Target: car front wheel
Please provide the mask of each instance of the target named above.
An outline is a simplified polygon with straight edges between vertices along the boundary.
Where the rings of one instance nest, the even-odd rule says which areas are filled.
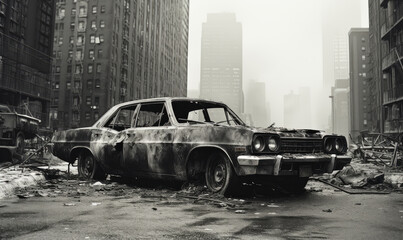
[[[234,194],[236,189],[240,189],[238,187],[240,184],[238,178],[235,173],[227,156],[222,153],[215,153],[208,158],[205,175],[206,183],[207,187],[213,192],[227,195],[230,194]]]
[[[81,153],[78,158],[78,171],[79,177],[86,179],[104,180],[106,178],[106,174],[92,155],[93,154],[85,153]]]

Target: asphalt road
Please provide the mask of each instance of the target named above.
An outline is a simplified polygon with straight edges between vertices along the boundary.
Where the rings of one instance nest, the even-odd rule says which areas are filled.
[[[327,188],[318,183],[309,183],[307,188],[324,189],[320,192],[312,191],[296,196],[276,194],[268,197],[250,197],[242,199],[214,198],[204,193],[195,196],[211,200],[193,200],[194,192],[171,190],[164,188],[155,189],[148,187],[129,186],[116,182],[106,185],[94,186],[89,183],[76,180],[56,180],[39,187],[31,189],[28,195],[21,191],[20,197],[0,201],[0,239],[175,239],[403,239],[403,195],[399,193],[384,195],[350,195]]]

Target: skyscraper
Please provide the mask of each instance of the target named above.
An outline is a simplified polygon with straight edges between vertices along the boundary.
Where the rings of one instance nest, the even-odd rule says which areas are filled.
[[[47,127],[51,95],[50,95],[52,60],[51,55],[52,51],[53,29],[55,1],[51,0],[9,1],[0,0],[0,104],[6,104],[18,112],[26,114],[31,114],[35,117],[40,119],[42,127]]]
[[[203,23],[202,31],[201,52],[201,68],[200,91],[200,97],[207,99],[223,102],[227,104],[238,114],[243,113],[244,105],[242,83],[242,27],[241,23],[237,22],[235,14],[231,13],[216,13],[214,14],[208,14],[206,23]]]
[[[369,82],[368,83],[369,43],[369,33],[368,28],[352,28],[349,33],[349,56],[350,82],[349,86],[350,90],[350,120],[349,131],[354,139],[359,136],[362,131],[368,131],[370,123],[370,107],[371,109]]]
[[[189,4],[188,0],[159,1],[133,0],[112,1],[98,0],[62,0],[57,3],[57,14],[55,26],[54,51],[55,60],[54,69],[55,77],[53,86],[52,113],[55,125],[59,128],[66,128],[90,125],[112,106],[120,102],[143,98],[166,96],[186,96],[187,88],[188,21]]]
[[[253,126],[262,127],[268,127],[271,123],[269,120],[268,113],[270,109],[266,101],[266,82],[261,82],[251,81],[247,89],[247,98],[245,98],[245,113],[249,113],[251,117],[252,123]]]
[[[300,87],[298,93],[291,92],[291,93],[284,95],[284,126],[288,128],[310,128],[312,123],[311,120],[311,112],[310,89],[307,87]]]
[[[380,23],[380,34],[382,42],[381,47],[381,52],[382,86],[385,88],[381,89],[383,95],[383,106],[384,112],[383,127],[384,133],[396,135],[400,134],[403,130],[403,24],[403,2],[396,0],[383,0],[379,2],[381,6]]]

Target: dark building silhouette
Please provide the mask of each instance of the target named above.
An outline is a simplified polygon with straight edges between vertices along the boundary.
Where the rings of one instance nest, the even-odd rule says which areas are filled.
[[[368,70],[369,68],[368,64],[369,62],[369,32],[368,28],[352,28],[349,33],[349,70],[350,74],[349,89],[349,101],[350,117],[349,131],[355,140],[360,135],[362,131],[366,131],[370,130],[371,123],[370,110],[371,112],[370,89]]]
[[[214,14],[208,14],[206,23],[203,23],[202,29],[201,64],[200,97],[203,98],[223,102],[227,104],[239,115],[243,112],[244,104],[242,82],[242,27],[241,23],[237,22],[235,14],[231,13],[216,13]]]
[[[59,128],[66,128],[90,125],[112,106],[120,102],[144,98],[167,96],[186,96],[187,90],[187,75],[189,0],[138,1],[126,0],[117,1],[101,0],[78,1],[72,0],[62,1],[57,2],[57,14],[55,28],[55,46],[54,53],[56,61],[54,65],[55,75],[53,88],[54,96],[52,100],[52,114],[55,126]]]
[[[371,53],[370,57],[371,67],[369,74],[371,87],[371,99],[373,106],[371,109],[372,127],[373,131],[377,131],[389,134],[398,134],[402,132],[403,128],[403,32],[403,2],[395,0],[387,0],[373,1],[369,0],[369,15],[370,47]]]
[[[4,104],[8,105],[17,112],[30,115],[41,119],[41,127],[48,127],[49,111],[51,97],[50,90],[51,82],[53,30],[55,6],[55,1],[49,0],[32,0],[28,1],[10,0],[0,0],[0,104]]]

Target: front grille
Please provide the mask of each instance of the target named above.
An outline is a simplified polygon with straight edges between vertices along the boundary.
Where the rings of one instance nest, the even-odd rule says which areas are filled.
[[[287,139],[281,139],[281,146],[280,151],[284,153],[315,153],[322,152],[323,150],[322,139],[302,139],[291,138]]]

